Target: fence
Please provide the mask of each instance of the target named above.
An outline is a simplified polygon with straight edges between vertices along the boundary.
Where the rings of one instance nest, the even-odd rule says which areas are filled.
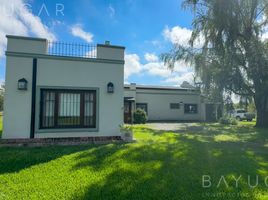
[[[96,45],[83,44],[73,43],[55,42],[48,41],[48,53],[49,55],[64,56],[78,57],[87,58],[96,58],[97,56],[97,50]]]

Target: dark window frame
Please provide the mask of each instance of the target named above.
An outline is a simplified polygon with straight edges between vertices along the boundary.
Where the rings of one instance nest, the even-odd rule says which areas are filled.
[[[237,110],[238,115],[239,114],[243,114],[247,112],[244,110]]]
[[[148,116],[148,103],[136,103],[136,109],[139,108],[137,107],[141,105],[146,107],[146,109],[144,110]]]
[[[198,104],[184,104],[184,113],[187,114],[198,114]],[[188,108],[187,110],[187,106],[193,106],[197,108],[195,110],[190,112]]]
[[[170,103],[170,109],[173,109],[171,110],[176,109],[180,109],[180,103]]]
[[[40,110],[39,125],[39,129],[76,129],[93,128],[91,129],[97,128],[97,90],[85,90],[65,89],[49,89],[45,88],[47,89],[41,89],[40,92]],[[59,120],[58,115],[59,117],[59,98],[60,94],[79,94],[80,96],[80,103],[79,107],[80,111],[79,120],[79,125],[59,125],[58,120]],[[54,116],[53,117],[53,121],[54,125],[52,126],[44,126],[43,124],[44,114],[43,110],[44,106],[44,96],[45,92],[55,93],[55,101],[53,109]],[[92,100],[93,106],[93,114],[92,118],[93,122],[93,125],[86,125],[85,118],[86,117],[84,112],[85,106],[85,94],[93,94],[93,102]]]

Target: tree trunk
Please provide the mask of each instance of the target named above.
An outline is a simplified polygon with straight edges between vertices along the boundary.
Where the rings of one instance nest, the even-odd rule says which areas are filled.
[[[268,128],[268,97],[266,96],[256,95],[255,98],[255,102],[257,113],[257,118],[256,127],[261,128]]]

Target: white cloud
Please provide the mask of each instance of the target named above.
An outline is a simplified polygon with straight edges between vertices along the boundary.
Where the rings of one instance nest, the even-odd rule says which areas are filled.
[[[263,28],[261,38],[263,42],[265,40],[268,39],[268,25],[267,25]]]
[[[189,45],[190,37],[191,39],[192,30],[178,26],[176,26],[172,28],[167,27],[164,29],[163,34],[164,38],[169,41],[173,44],[177,44],[186,47],[190,46]],[[195,42],[194,45],[195,47],[200,48],[202,45],[204,41],[204,39],[201,35]]]
[[[262,40],[264,40],[268,39],[268,30],[266,31],[262,34]]]
[[[191,38],[192,31],[186,28],[183,28],[179,26],[176,26],[172,28],[166,27],[163,32],[163,35],[165,39],[170,41],[174,44],[179,44],[183,46],[188,46],[190,38]]]
[[[84,54],[84,57],[89,58],[96,58],[97,56],[97,48],[93,48],[92,50],[88,51]]]
[[[158,61],[158,58],[155,54],[151,53],[146,53],[144,56],[146,61],[150,62],[154,62]]]
[[[161,82],[165,84],[170,84],[179,86],[183,81],[193,82],[193,71],[191,67],[184,62],[182,61],[176,63],[173,71],[169,70],[164,64],[163,62],[156,61],[152,62],[148,62],[144,64],[143,65],[140,61],[140,57],[136,54],[126,54],[125,57],[125,74],[124,72],[125,80],[123,81],[128,82],[129,77],[134,74],[140,74],[144,76],[150,77],[154,77],[156,76],[165,79]]]
[[[112,19],[115,15],[115,11],[114,7],[110,4],[108,8],[109,15]]]
[[[164,77],[168,77],[172,74],[171,70],[167,69],[167,68],[164,64],[163,62],[150,62],[148,63],[144,65],[143,64],[143,69],[146,74],[155,76]]]
[[[266,23],[267,19],[268,18],[264,15],[260,16],[259,15],[259,19],[257,19],[257,22],[260,24],[266,24],[262,29],[261,38],[262,41],[266,40],[267,38],[268,40],[268,26]]]
[[[189,65],[182,61],[178,62],[176,62],[173,70],[168,69],[166,65],[165,66],[163,62],[149,62],[143,65],[142,68],[147,73],[150,75],[158,76],[163,77],[169,77],[174,75],[175,74],[188,73],[186,72],[192,71],[192,69]]]
[[[184,73],[190,71],[192,71],[192,69],[190,65],[184,61],[182,60],[175,62],[173,71],[179,73]]]
[[[142,67],[144,74],[146,74],[150,76],[157,76],[165,79],[162,82],[166,84],[170,84],[179,86],[183,81],[187,81],[191,83],[193,82],[193,70],[189,65],[182,61],[178,62],[176,62],[173,70],[172,71],[165,66],[163,62],[150,62],[146,64]]]
[[[76,24],[71,27],[71,31],[72,35],[80,38],[84,40],[89,43],[93,41],[93,34],[89,32],[85,32],[82,28],[82,25],[80,24]]]
[[[21,0],[10,0],[8,1],[1,1],[0,16],[0,57],[4,56],[4,49],[6,49],[6,35],[14,35],[27,36],[31,35],[39,37],[46,38],[53,41],[56,40],[56,36],[51,32],[47,26],[42,23],[39,17],[34,15],[27,9],[25,5],[25,1]]]
[[[192,84],[194,80],[193,81],[194,77],[194,73],[192,72],[185,72],[187,73],[183,73],[178,75],[178,74],[168,78],[163,81],[165,83],[171,84],[176,86],[180,86],[184,81],[190,82],[188,83]]]
[[[124,79],[127,80],[130,75],[134,74],[138,74],[142,69],[142,65],[141,65],[139,56],[136,54],[126,54],[125,56],[125,60],[124,75]]]

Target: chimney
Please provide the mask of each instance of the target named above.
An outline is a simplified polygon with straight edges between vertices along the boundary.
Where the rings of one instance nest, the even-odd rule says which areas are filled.
[[[131,83],[130,86],[130,90],[136,90],[136,83]]]

